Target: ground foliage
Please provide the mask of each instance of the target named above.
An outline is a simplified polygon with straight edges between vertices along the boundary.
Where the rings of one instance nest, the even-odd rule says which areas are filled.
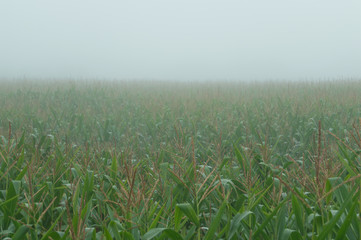
[[[0,90],[0,238],[7,239],[227,239],[360,239],[361,222],[359,213],[361,204],[360,179],[360,153],[361,81],[314,82],[223,83],[137,82],[64,81],[46,82],[23,81],[13,82],[3,81]]]

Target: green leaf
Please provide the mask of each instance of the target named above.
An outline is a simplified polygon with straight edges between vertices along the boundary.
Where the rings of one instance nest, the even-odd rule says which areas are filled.
[[[214,219],[211,223],[210,227],[204,239],[206,240],[215,239],[215,236],[214,236],[217,229],[218,228],[219,228],[220,223],[227,205],[226,201],[224,201],[221,206],[217,213],[216,217]]]
[[[163,213],[163,209],[165,208],[166,204],[167,203],[165,203],[162,208],[161,208],[156,216],[152,222],[149,228],[151,229],[156,227],[159,221],[159,219],[162,213]]]
[[[179,208],[189,219],[192,222],[198,227],[200,226],[200,223],[198,218],[196,214],[196,213],[191,205],[192,204],[186,203],[176,204],[176,208]]]
[[[182,212],[180,208],[178,207],[175,208],[174,220],[175,230],[177,230],[178,232],[180,224],[182,216]]]
[[[345,235],[348,228],[352,220],[353,216],[357,215],[356,214],[355,210],[357,205],[358,205],[358,201],[355,201],[352,206],[350,210],[349,209],[348,214],[347,216],[343,222],[343,223],[337,233],[335,240],[340,240],[345,239]]]
[[[333,188],[338,187],[333,193],[335,195],[337,200],[339,204],[341,204],[345,201],[345,197],[348,195],[348,191],[346,187],[343,183],[343,180],[339,177],[332,177],[334,178],[329,178],[327,181],[327,183],[331,185]]]
[[[234,151],[236,156],[236,160],[237,159],[240,166],[244,168],[243,169],[247,171],[248,169],[248,164],[246,163],[245,162],[244,158],[241,152],[237,147],[236,145],[232,146],[234,147]]]
[[[26,165],[18,175],[15,180],[20,180],[18,181],[22,180],[22,179],[26,173],[28,168],[28,164],[27,167]]]
[[[277,239],[281,239],[281,238],[286,227],[287,210],[287,206],[284,205],[279,211],[277,215],[276,221],[277,235]]]
[[[292,195],[292,209],[295,215],[295,216],[297,227],[301,234],[304,235],[305,231],[304,230],[304,223],[302,207],[300,206],[302,206],[299,202],[296,196],[294,195]]]
[[[347,198],[339,209],[337,213],[334,217],[330,219],[330,221],[325,224],[323,229],[318,238],[316,239],[321,240],[326,239],[327,236],[331,233],[335,226],[337,222],[345,211],[348,204],[349,204],[353,197],[353,194],[356,190],[358,186],[359,185],[355,185],[352,190],[350,194],[348,194]]]
[[[120,231],[119,233],[121,237],[122,240],[135,240],[135,239],[132,234],[126,231]]]
[[[150,230],[145,234],[143,235],[142,239],[144,240],[148,240],[152,239],[162,233],[166,235],[169,238],[173,240],[183,240],[183,239],[180,234],[171,229],[163,228],[154,228]]]
[[[109,224],[110,227],[113,233],[113,237],[114,236],[116,240],[120,240],[122,239],[117,227],[115,222],[113,221],[112,220]]]
[[[25,157],[25,153],[24,148],[22,148],[21,153],[18,160],[17,161],[17,166],[20,170],[24,162]]]
[[[6,193],[6,201],[0,205],[2,205],[2,207],[4,216],[3,229],[7,229],[10,223],[10,217],[14,216],[16,208],[17,203],[18,201],[18,197],[15,185],[19,185],[20,184],[14,184],[18,182],[19,181],[9,181],[8,187]]]
[[[41,239],[42,240],[44,240],[47,239],[50,235],[51,237],[52,231],[57,224],[59,220],[60,220],[62,216],[65,211],[66,210],[62,211],[56,219],[48,230],[43,236]]]
[[[197,227],[194,225],[191,229],[187,231],[187,235],[185,236],[185,240],[189,240],[193,239],[193,235],[195,234]]]
[[[25,225],[21,226],[20,226],[19,230],[18,228],[17,230],[14,235],[13,234],[12,240],[20,240],[24,239],[26,234],[29,230],[29,227]]]
[[[93,201],[89,200],[81,211],[81,215],[80,216],[83,221],[87,221],[88,218],[92,207],[92,202]]]
[[[262,232],[269,223],[277,213],[279,209],[283,206],[288,199],[290,195],[289,195],[280,203],[279,203],[277,207],[271,212],[263,223],[258,227],[253,236],[253,239],[257,239],[258,235],[262,233]]]
[[[225,164],[229,162],[230,158],[224,158],[218,168],[220,169],[217,171],[222,171],[223,168]]]
[[[105,226],[103,229],[104,235],[106,240],[113,240],[113,239],[108,230]]]
[[[111,170],[110,175],[113,181],[116,182],[117,170],[117,159],[115,155],[112,159]]]
[[[291,229],[286,228],[286,230],[285,228],[280,239],[282,240],[286,240],[290,239],[290,236],[292,240],[297,239],[295,240],[300,240],[304,239],[299,232],[296,231]]]
[[[233,218],[230,227],[230,231],[229,233],[228,240],[230,240],[234,235],[237,231],[237,229],[242,225],[240,224],[243,219],[252,214],[254,213],[250,211],[246,211],[242,213],[243,214],[237,213]]]
[[[339,151],[340,149],[342,154],[343,153],[348,160],[345,160],[343,156],[338,152],[336,152],[336,154],[338,157],[340,161],[348,172],[353,176],[356,176],[357,175],[355,171],[351,168],[348,162],[350,159],[348,155],[347,154],[345,147],[343,146],[338,142],[337,143],[339,147]]]
[[[54,231],[53,231],[48,234],[46,239],[56,240],[60,240],[62,239],[59,233]]]

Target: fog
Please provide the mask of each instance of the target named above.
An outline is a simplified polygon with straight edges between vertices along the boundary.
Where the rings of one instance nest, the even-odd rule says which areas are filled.
[[[293,80],[351,78],[361,78],[361,0],[293,0],[254,1],[248,0],[90,0],[2,0],[0,4],[0,78],[39,78],[146,79],[191,80],[249,80],[280,79]]]

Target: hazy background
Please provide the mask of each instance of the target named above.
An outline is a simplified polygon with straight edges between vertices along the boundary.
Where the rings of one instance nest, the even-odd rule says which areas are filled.
[[[355,0],[243,0],[80,0],[1,0],[0,5],[0,78],[74,78],[125,79],[169,79],[192,80],[203,79],[251,80],[274,79],[319,79],[361,77],[361,0]]]

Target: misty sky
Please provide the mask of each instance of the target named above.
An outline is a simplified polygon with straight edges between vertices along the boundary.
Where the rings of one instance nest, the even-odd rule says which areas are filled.
[[[184,0],[1,0],[0,5],[0,78],[81,78],[118,79],[166,79],[203,80],[207,79],[248,80],[281,79],[295,80],[361,77],[361,0],[355,0]]]

